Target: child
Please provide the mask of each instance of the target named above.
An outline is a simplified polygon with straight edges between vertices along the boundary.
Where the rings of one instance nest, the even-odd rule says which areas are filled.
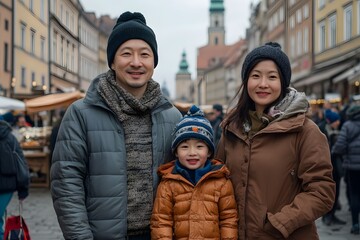
[[[158,187],[151,220],[151,239],[237,239],[238,235],[238,220],[236,204],[233,187],[229,178],[229,172],[225,165],[221,162],[212,158],[214,153],[213,130],[209,121],[204,117],[204,113],[197,107],[193,105],[188,112],[177,125],[173,142],[172,143],[172,150],[176,157],[176,160],[160,166],[158,171],[162,179]]]

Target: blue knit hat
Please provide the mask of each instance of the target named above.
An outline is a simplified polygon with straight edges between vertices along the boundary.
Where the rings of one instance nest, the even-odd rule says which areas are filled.
[[[131,39],[140,39],[146,42],[151,48],[154,55],[154,68],[157,66],[158,62],[157,43],[155,34],[151,28],[146,24],[145,17],[141,13],[137,12],[132,13],[128,11],[120,15],[109,37],[108,41],[107,50],[107,54],[108,66],[111,68],[117,49],[125,42]]]
[[[337,113],[329,109],[326,109],[325,112],[325,118],[327,122],[331,124],[336,121],[339,120],[340,120],[340,115]]]
[[[215,149],[213,138],[213,129],[209,121],[205,117],[204,112],[196,106],[194,104],[180,121],[177,125],[174,134],[175,134],[174,139],[172,143],[172,150],[174,154],[177,147],[182,141],[187,140],[193,138],[203,140],[208,146],[211,152],[211,157],[213,156]]]

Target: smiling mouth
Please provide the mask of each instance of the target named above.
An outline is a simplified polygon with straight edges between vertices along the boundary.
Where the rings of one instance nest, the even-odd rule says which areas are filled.
[[[186,161],[189,162],[187,163],[194,165],[192,164],[196,164],[198,161],[199,160],[191,159]]]

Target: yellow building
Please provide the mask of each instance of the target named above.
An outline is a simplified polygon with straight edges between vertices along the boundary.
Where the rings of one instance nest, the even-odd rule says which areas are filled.
[[[332,93],[339,93],[342,97],[344,101],[348,101],[351,96],[355,94],[359,94],[360,42],[360,1],[356,0],[338,0],[334,1],[328,0],[319,0],[314,2],[314,40],[313,44],[314,50],[314,63],[312,75],[303,80],[302,84],[305,88],[307,94],[311,93],[318,98],[322,98]]]
[[[12,49],[12,0],[0,0],[0,59],[0,96],[9,96],[10,92],[10,86],[12,67],[12,57],[11,53]]]
[[[48,1],[44,0],[32,0],[28,1],[20,0],[13,0],[14,17],[13,28],[14,33],[13,46],[13,61],[12,86],[13,86],[11,95],[16,98],[28,98],[38,94],[42,94],[48,91],[49,81],[48,52]]]

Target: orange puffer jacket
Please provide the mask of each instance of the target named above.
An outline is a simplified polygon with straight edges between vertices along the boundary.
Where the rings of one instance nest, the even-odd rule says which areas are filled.
[[[238,239],[238,218],[235,198],[232,184],[229,178],[229,170],[220,161],[212,160],[212,170],[204,175],[195,186],[189,181],[179,174],[174,174],[173,172],[175,161],[162,165],[159,169],[159,174],[162,178],[158,188],[153,210],[153,214],[151,220],[151,235],[152,239],[204,239],[210,240],[215,239]]]

